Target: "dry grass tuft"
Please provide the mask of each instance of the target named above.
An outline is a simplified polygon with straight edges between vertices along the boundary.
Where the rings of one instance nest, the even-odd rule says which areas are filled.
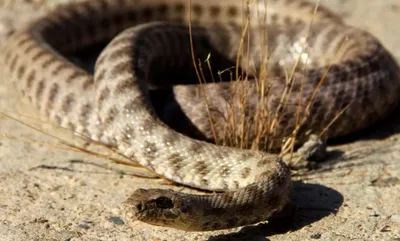
[[[230,101],[227,100],[228,111],[225,118],[226,122],[223,129],[216,130],[215,125],[211,116],[207,100],[207,93],[202,89],[215,141],[220,145],[241,148],[269,151],[276,151],[276,145],[272,147],[274,129],[279,121],[281,112],[288,106],[288,101],[293,90],[295,72],[299,70],[299,66],[300,60],[309,49],[303,47],[291,69],[285,69],[286,83],[284,90],[281,94],[279,103],[277,108],[272,110],[265,104],[271,94],[271,82],[273,77],[269,68],[268,37],[265,26],[267,22],[267,12],[259,9],[258,1],[246,0],[244,3],[244,11],[255,14],[258,21],[250,20],[255,18],[251,15],[246,16],[243,20],[242,38],[238,47],[236,65],[231,68],[236,68],[236,72],[232,75],[231,82],[233,83],[241,81],[246,82],[251,81],[256,81],[258,102],[255,108],[255,112],[250,115],[246,114],[247,108],[248,88],[235,88],[236,84],[232,84]],[[297,103],[296,126],[292,133],[286,137],[281,146],[281,155],[289,153],[293,153],[297,136],[301,127],[308,117],[310,107],[331,66],[328,66],[317,87],[307,103]],[[252,58],[249,54],[250,44],[250,38],[247,37],[252,30],[257,29],[263,37],[258,42],[261,53],[262,64],[255,67]],[[192,48],[193,61],[200,84],[202,85],[208,81],[204,77],[201,61],[197,60]],[[251,80],[249,75],[243,72],[238,73],[239,67],[243,67],[248,70],[255,71],[254,80]],[[322,136],[330,126],[346,109],[343,109],[319,135]],[[312,26],[313,22],[309,23],[307,35],[304,38],[306,44],[308,39],[308,35]],[[206,61],[208,70],[212,71],[209,57]],[[319,1],[317,1],[313,14],[316,15],[319,5]],[[301,85],[300,92],[303,92],[304,79],[301,79]],[[302,71],[307,71],[307,64],[305,64]],[[264,0],[265,8],[266,8],[269,0]],[[239,106],[234,104],[239,102]],[[222,72],[231,70],[223,70]]]

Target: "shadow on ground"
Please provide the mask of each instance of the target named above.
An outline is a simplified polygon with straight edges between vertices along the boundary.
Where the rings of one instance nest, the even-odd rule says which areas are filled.
[[[369,127],[349,135],[344,136],[346,137],[336,138],[328,141],[328,145],[333,145],[344,144],[352,142],[359,140],[380,140],[385,139],[395,134],[400,134],[400,105],[398,105],[387,117],[377,122]]]
[[[281,214],[282,216],[273,218],[267,223],[244,227],[239,232],[209,237],[209,241],[247,240],[252,241],[264,241],[269,240],[267,237],[272,235],[285,233],[290,231],[294,231],[302,228],[332,214],[335,214],[343,202],[343,196],[335,190],[318,184],[307,184],[298,181],[294,183],[292,195],[292,202],[288,209],[292,211],[291,215]]]

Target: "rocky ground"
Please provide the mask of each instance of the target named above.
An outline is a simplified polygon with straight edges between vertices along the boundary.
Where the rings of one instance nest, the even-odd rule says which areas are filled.
[[[247,227],[215,232],[189,233],[161,227],[155,227],[142,223],[126,224],[118,205],[124,200],[138,187],[149,188],[156,187],[182,189],[157,179],[138,178],[133,175],[140,170],[112,164],[106,159],[87,154],[56,149],[48,144],[60,146],[59,142],[15,121],[0,115],[0,180],[0,240],[205,240],[400,240],[400,239],[400,108],[388,119],[366,130],[362,134],[354,135],[330,147],[330,159],[316,169],[294,177],[296,181],[293,192],[293,202],[298,208],[293,217]],[[341,15],[349,23],[370,31],[380,39],[400,62],[400,2],[396,0],[322,0],[321,3]],[[0,45],[4,44],[7,35],[22,24],[38,16],[62,0],[0,0]],[[28,115],[35,113],[20,101],[20,97],[0,74],[0,111]],[[45,127],[47,131],[52,131],[54,127]],[[22,140],[35,140],[34,144]],[[70,138],[74,143],[78,138]],[[15,137],[20,140],[14,140],[10,137]]]

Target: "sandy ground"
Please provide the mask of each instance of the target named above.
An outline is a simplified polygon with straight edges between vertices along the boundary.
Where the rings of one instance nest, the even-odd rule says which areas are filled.
[[[128,225],[121,214],[119,204],[124,200],[138,187],[148,188],[155,187],[182,189],[157,180],[134,177],[135,169],[109,164],[108,160],[81,153],[58,150],[44,145],[13,140],[9,138],[0,137],[0,240],[198,240],[400,240],[400,112],[398,108],[392,116],[360,134],[347,138],[344,143],[330,147],[330,159],[315,170],[294,178],[293,201],[299,208],[293,217],[236,229],[214,232],[190,233],[139,223]],[[396,0],[322,0],[321,3],[341,15],[349,23],[368,30],[377,36],[399,61],[400,59],[400,2]],[[51,6],[60,1],[39,1],[1,0],[0,7],[0,44],[4,43],[7,32],[42,13],[47,6]],[[21,139],[36,140],[36,142],[59,144],[58,142],[16,122],[0,116],[0,133],[5,133]],[[20,97],[0,76],[0,110],[16,113],[35,113],[19,101]],[[77,137],[68,139],[76,142]]]

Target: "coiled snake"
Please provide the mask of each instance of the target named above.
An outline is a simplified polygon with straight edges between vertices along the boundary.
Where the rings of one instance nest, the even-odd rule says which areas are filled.
[[[218,192],[210,195],[193,195],[167,190],[136,190],[123,205],[128,218],[184,230],[214,230],[252,224],[266,219],[287,203],[291,188],[290,171],[276,155],[258,151],[219,146],[208,142],[193,139],[170,128],[158,117],[169,113],[177,106],[175,102],[157,114],[150,100],[150,90],[155,86],[165,86],[169,81],[181,84],[173,87],[172,91],[181,111],[192,121],[192,125],[206,137],[210,137],[211,129],[207,109],[199,85],[186,84],[185,79],[193,76],[191,43],[198,58],[205,58],[211,52],[211,61],[220,71],[225,65],[223,59],[235,63],[240,43],[249,47],[242,56],[250,56],[256,69],[262,65],[266,54],[262,51],[264,47],[256,44],[268,36],[268,65],[271,69],[268,98],[262,102],[269,110],[277,110],[280,96],[288,84],[282,70],[294,62],[300,54],[299,47],[305,44],[308,50],[307,61],[300,55],[300,68],[294,72],[290,95],[285,108],[281,109],[272,134],[278,144],[283,136],[294,130],[299,104],[314,99],[309,107],[299,112],[308,115],[302,126],[304,130],[320,131],[339,113],[346,108],[340,117],[327,131],[329,137],[343,135],[370,125],[390,112],[399,101],[400,79],[399,67],[383,46],[369,33],[343,24],[336,16],[321,8],[313,15],[314,5],[303,1],[282,0],[256,1],[249,8],[242,1],[228,0],[192,0],[192,5],[186,0],[94,0],[68,4],[60,7],[21,29],[10,38],[4,50],[4,66],[8,75],[22,95],[40,110],[41,114],[60,125],[115,147],[124,155],[172,181],[196,188]],[[229,110],[241,104],[232,99],[230,108],[226,108],[226,101],[233,86],[238,89],[246,89],[246,115],[251,116],[255,104],[260,102],[258,81],[244,81],[203,84],[209,107],[219,115],[210,113],[218,129]],[[118,34],[97,58],[94,76],[69,61],[65,56],[109,40]],[[250,25],[246,40],[242,42],[244,21],[249,19]],[[187,25],[190,19],[193,23],[191,42]],[[312,20],[313,24],[308,32],[308,23]],[[250,73],[252,68],[241,64]],[[299,131],[300,143],[303,133],[307,131]],[[133,24],[134,28],[122,31]]]

